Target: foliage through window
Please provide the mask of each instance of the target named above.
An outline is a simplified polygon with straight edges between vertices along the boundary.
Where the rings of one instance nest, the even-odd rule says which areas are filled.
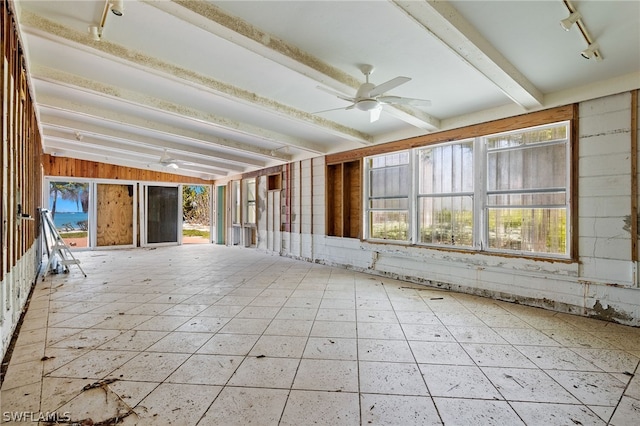
[[[446,246],[478,250],[513,252],[564,257],[569,255],[570,180],[569,165],[570,152],[569,121],[517,131],[436,145],[372,157],[366,159],[367,188],[366,211],[366,239],[387,240],[434,246]]]
[[[371,238],[404,241],[408,241],[410,236],[409,231],[409,202],[410,186],[409,163],[410,153],[406,151],[387,155],[373,157],[368,160],[369,180],[368,212],[369,216],[369,229],[368,234]]]

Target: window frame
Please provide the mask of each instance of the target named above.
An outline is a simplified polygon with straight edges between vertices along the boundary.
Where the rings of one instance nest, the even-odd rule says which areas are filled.
[[[575,208],[573,197],[575,181],[575,172],[571,167],[573,155],[574,123],[571,118],[527,127],[514,128],[507,131],[466,137],[404,149],[364,157],[363,178],[363,206],[362,210],[363,228],[363,240],[377,243],[387,243],[448,250],[477,252],[489,254],[509,255],[521,257],[540,258],[565,261],[573,258],[575,243],[572,233],[575,217]],[[520,194],[564,192],[564,204],[520,205],[520,209],[545,208],[557,208],[564,209],[565,232],[564,245],[565,253],[552,253],[489,247],[489,225],[490,209],[495,207],[489,204],[489,195],[505,191],[488,191],[488,160],[490,153],[497,152],[503,149],[488,149],[488,139],[497,136],[530,132],[560,126],[566,127],[566,138],[556,139],[508,149],[519,150],[540,147],[545,145],[562,144],[565,148],[565,187],[537,189],[525,189],[506,191]],[[449,194],[436,194],[440,197],[447,195],[472,195],[473,215],[472,246],[462,245],[420,242],[419,203],[426,195],[420,193],[419,183],[420,173],[419,153],[423,150],[442,146],[467,143],[472,142],[473,186],[472,193],[467,191]],[[371,212],[376,210],[371,207],[371,162],[373,158],[397,154],[409,151],[408,176],[409,187],[408,194],[408,241],[371,237]]]

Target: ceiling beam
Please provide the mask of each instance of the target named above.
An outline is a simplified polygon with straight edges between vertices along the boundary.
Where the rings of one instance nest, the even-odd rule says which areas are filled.
[[[290,155],[279,153],[274,156],[270,149],[259,148],[241,143],[211,136],[211,135],[187,129],[173,127],[157,121],[152,121],[135,117],[129,115],[106,109],[87,105],[80,105],[72,101],[55,96],[47,95],[40,93],[38,97],[38,103],[41,108],[53,109],[71,112],[77,116],[81,116],[113,122],[128,126],[143,132],[163,133],[167,135],[175,135],[186,138],[204,141],[222,148],[233,150],[241,154],[246,153],[267,158],[275,158],[285,161],[290,161]]]
[[[364,144],[369,144],[373,141],[370,135],[280,103],[275,101],[184,68],[124,47],[105,40],[93,41],[87,35],[53,22],[43,17],[24,10],[21,15],[21,26],[24,30],[32,35],[64,43],[73,48],[80,48],[92,54],[99,53],[105,57],[169,79],[180,82],[228,99],[268,111],[286,118],[307,123],[342,138]],[[297,148],[303,149],[303,145]]]
[[[44,106],[40,108],[41,123],[44,128],[58,129],[62,131],[67,130],[77,132],[82,136],[91,135],[101,138],[115,139],[135,145],[153,147],[186,153],[223,161],[227,166],[231,164],[240,167],[255,167],[262,168],[269,165],[264,161],[246,156],[240,156],[221,151],[212,146],[208,146],[200,140],[181,138],[189,144],[185,144],[166,139],[177,139],[177,137],[160,133],[155,136],[146,136],[129,131],[121,130],[115,127],[129,128],[120,123],[110,122],[110,126],[105,126],[105,120],[86,116],[83,121],[73,119],[74,114],[67,111]]]
[[[259,29],[245,21],[228,14],[210,2],[206,1],[184,0],[176,0],[169,2],[164,2],[142,0],[146,3],[188,23],[288,68],[315,81],[319,84],[332,88],[348,96],[353,95],[363,82],[301,49]],[[399,119],[417,127],[430,131],[434,131],[440,129],[440,120],[416,109],[403,108],[389,105],[385,109]]]
[[[111,151],[107,151],[90,147],[77,146],[74,144],[54,139],[51,144],[44,149],[43,152],[52,156],[74,158],[88,161],[99,162],[140,169],[162,171],[162,172],[195,177],[211,180],[228,176],[229,174],[223,171],[218,171],[204,168],[196,170],[196,167],[187,168],[186,166],[178,169],[164,167],[158,163],[146,161],[137,161],[133,159],[136,156],[129,154],[125,156],[113,155],[118,153]]]
[[[47,140],[47,145],[54,139],[85,146],[93,146],[98,148],[107,150],[112,149],[123,153],[130,152],[146,156],[146,161],[150,162],[159,160],[166,148],[160,147],[151,147],[119,141],[111,139],[107,140],[93,135],[87,135],[81,134],[75,135],[72,129],[68,129],[58,128],[44,124],[44,136]],[[234,164],[208,159],[203,159],[200,155],[196,158],[192,158],[188,155],[181,154],[179,151],[171,150],[170,155],[174,159],[186,162],[196,162],[204,166],[216,169],[222,173],[228,173],[232,172],[236,173],[245,171],[245,168]]]
[[[392,0],[394,4],[402,10],[429,33],[438,39],[454,53],[486,77],[514,102],[526,109],[536,109],[543,105],[544,95],[487,40],[448,2],[429,0],[419,2],[407,0]]]
[[[74,75],[42,66],[34,66],[32,70],[32,78],[36,81],[41,81],[75,90],[98,97],[122,102],[139,107],[162,112],[169,115],[205,123],[213,128],[234,132],[265,140],[279,145],[284,144],[317,154],[323,154],[325,149],[318,144],[255,126],[226,119],[182,105],[177,104],[117,87],[93,81]],[[236,141],[231,141],[227,139],[217,138],[218,144],[224,146],[240,145],[242,150],[251,151],[253,147]]]

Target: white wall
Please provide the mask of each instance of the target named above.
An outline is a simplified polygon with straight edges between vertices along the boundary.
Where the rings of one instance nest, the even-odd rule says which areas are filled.
[[[578,222],[578,241],[579,261],[571,263],[497,256],[478,253],[465,253],[386,244],[372,244],[356,239],[325,236],[325,169],[323,157],[291,164],[294,220],[291,233],[283,233],[283,255],[411,281],[560,311],[592,316],[640,327],[640,293],[635,262],[631,261],[631,236],[629,229],[632,197],[639,197],[631,192],[631,94],[624,93],[581,103],[579,107]]]
[[[26,303],[32,286],[35,282],[39,263],[37,259],[37,249],[38,239],[32,247],[20,258],[16,264],[0,283],[0,330],[2,353],[3,358],[9,346],[10,342]]]

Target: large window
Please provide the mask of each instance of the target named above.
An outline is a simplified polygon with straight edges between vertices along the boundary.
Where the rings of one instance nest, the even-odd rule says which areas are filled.
[[[451,144],[421,149],[417,151],[418,163],[418,227],[419,231],[418,242],[423,243],[466,246],[470,248],[473,244],[473,140],[461,143]]]
[[[570,179],[569,166],[570,151],[569,122],[564,122],[543,126],[425,147],[367,158],[365,162],[367,178],[366,221],[366,238],[372,240],[388,240],[430,246],[445,246],[467,249],[563,257],[569,256]]]
[[[403,241],[408,241],[410,236],[409,228],[410,163],[410,152],[407,151],[369,158],[367,162],[369,176],[368,197],[368,219],[369,227],[368,234],[370,238]]]
[[[557,125],[519,132],[486,137],[487,159],[487,193],[488,247],[494,249],[510,249],[528,252],[560,254],[567,254],[568,172],[567,174],[568,129],[566,125]]]

